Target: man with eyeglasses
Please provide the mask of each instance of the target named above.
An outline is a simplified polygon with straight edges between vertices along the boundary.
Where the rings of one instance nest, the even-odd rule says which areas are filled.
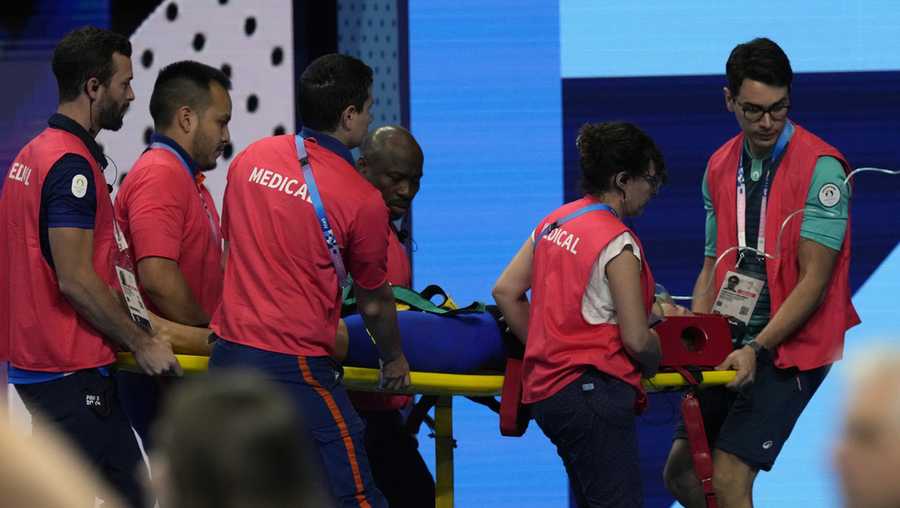
[[[731,323],[735,349],[718,368],[738,370],[736,378],[728,387],[703,390],[699,396],[706,433],[713,453],[713,490],[721,507],[752,507],[752,485],[759,470],[769,471],[800,415],[842,351],[845,331],[860,322],[851,302],[848,280],[850,249],[849,209],[850,189],[844,181],[851,167],[839,151],[789,119],[792,70],[787,55],[770,39],[760,38],[735,46],[726,65],[728,85],[724,90],[726,109],[734,113],[742,132],[721,146],[710,158],[703,183],[704,206],[707,212],[705,260],[693,292],[693,312],[724,314]],[[684,507],[706,507],[706,492],[696,476],[684,426],[678,424],[664,475],[667,486]],[[740,291],[726,291],[726,284],[736,277]]]

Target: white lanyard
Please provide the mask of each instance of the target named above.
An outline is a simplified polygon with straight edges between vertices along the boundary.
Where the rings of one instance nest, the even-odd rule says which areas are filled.
[[[737,192],[736,201],[738,242],[740,249],[745,249],[747,245],[746,236],[746,186],[744,180],[743,153],[741,153],[737,177]],[[767,171],[761,203],[756,250],[765,253],[765,230],[766,220],[767,198],[771,177],[771,171]],[[793,133],[794,127],[788,120],[776,143],[771,155],[772,164],[777,164],[779,158],[785,149]]]

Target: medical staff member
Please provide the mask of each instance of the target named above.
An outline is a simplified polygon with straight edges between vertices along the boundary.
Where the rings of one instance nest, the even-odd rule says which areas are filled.
[[[350,392],[350,399],[365,424],[365,444],[375,482],[392,508],[435,506],[435,491],[434,480],[418,449],[418,441],[407,431],[402,411],[412,403],[412,397],[407,395],[392,395],[369,392]],[[390,213],[391,232],[387,251],[387,280],[392,285],[411,287],[411,267],[407,252],[408,234],[401,230],[403,219],[408,212],[418,191],[423,173],[424,153],[410,132],[400,126],[383,126],[368,134],[360,146],[360,156],[357,161],[357,169],[380,193]]]
[[[351,275],[359,309],[381,352],[383,384],[390,389],[401,389],[409,384],[409,366],[401,348],[393,297],[387,279],[387,249],[390,235],[388,211],[379,192],[356,171],[350,149],[359,145],[370,125],[372,70],[354,57],[332,54],[315,59],[302,74],[298,89],[304,127],[300,135],[273,136],[256,142],[236,156],[230,167],[223,209],[223,229],[227,257],[222,302],[212,319],[211,328],[218,337],[210,361],[210,368],[256,367],[287,388],[305,420],[318,447],[332,492],[340,506],[387,506],[382,495],[374,485],[364,447],[363,424],[353,408],[341,381],[341,366],[332,358],[341,305],[341,287]]]
[[[166,319],[186,325],[206,327],[221,297],[223,276],[222,247],[219,217],[211,194],[203,183],[205,172],[215,168],[219,157],[230,140],[228,126],[231,116],[230,81],[219,69],[194,61],[179,61],[164,67],[158,74],[150,100],[150,110],[155,129],[150,145],[135,163],[117,194],[115,205],[116,219],[128,242],[136,265],[139,283],[152,311]],[[130,372],[119,372],[121,400],[146,449],[152,444],[149,428],[156,415],[162,387],[156,379]],[[210,348],[204,339],[194,353],[209,355]]]
[[[43,414],[44,420],[66,434],[96,468],[133,506],[144,506],[138,478],[147,474],[134,436],[116,396],[116,383],[109,370],[118,349],[132,351],[143,372],[153,375],[181,371],[166,337],[143,330],[132,320],[116,293],[120,289],[116,269],[128,269],[127,255],[117,245],[113,208],[103,173],[108,162],[94,139],[101,129],[119,130],[129,103],[133,100],[131,46],[124,36],[105,30],[86,26],[68,33],[54,49],[52,66],[59,88],[59,106],[46,128],[17,154],[0,185],[0,239],[5,246],[0,255],[0,321],[10,341],[10,378],[29,411]]]
[[[752,488],[758,472],[770,470],[802,411],[824,379],[832,363],[841,358],[845,331],[860,322],[851,302],[848,275],[850,261],[849,188],[844,181],[851,166],[839,151],[788,118],[791,102],[792,69],[786,53],[773,41],[760,38],[735,46],[726,63],[727,86],[723,89],[726,109],[734,114],[741,131],[710,156],[702,185],[707,214],[705,262],[694,288],[693,311],[723,313],[733,322],[734,351],[720,367],[738,370],[730,391],[722,387],[700,391],[699,399],[715,465],[713,483],[720,507],[752,507]],[[667,486],[684,506],[705,507],[703,492],[695,474],[683,424],[676,431],[664,475]]]
[[[512,332],[526,343],[523,364],[523,402],[531,405],[532,414],[545,435],[554,443],[567,471],[578,507],[639,507],[642,503],[635,415],[646,403],[640,378],[654,375],[660,359],[660,339],[648,326],[656,286],[638,236],[622,222],[623,218],[640,214],[666,178],[664,160],[651,138],[633,124],[613,122],[583,125],[578,137],[584,197],[558,208],[540,222],[497,281],[492,292]],[[532,301],[526,297],[530,288]]]

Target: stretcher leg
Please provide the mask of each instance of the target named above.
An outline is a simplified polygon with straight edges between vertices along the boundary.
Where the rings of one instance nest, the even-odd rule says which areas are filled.
[[[453,437],[452,420],[452,396],[447,395],[438,397],[435,407],[435,433],[436,465],[436,508],[452,508],[454,504],[454,450],[456,443]]]

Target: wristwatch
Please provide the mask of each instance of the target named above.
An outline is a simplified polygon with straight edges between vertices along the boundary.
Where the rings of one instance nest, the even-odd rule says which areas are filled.
[[[749,342],[745,344],[745,345],[750,347],[754,352],[757,357],[758,357],[761,352],[765,349],[764,346],[759,343],[755,340],[753,340]]]

